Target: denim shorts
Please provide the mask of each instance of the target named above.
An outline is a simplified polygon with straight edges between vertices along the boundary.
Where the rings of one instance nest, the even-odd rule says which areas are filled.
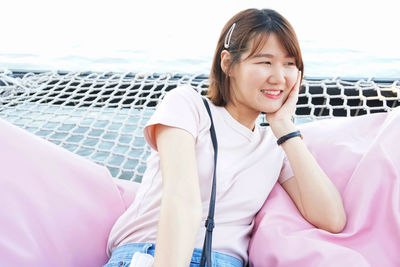
[[[135,243],[131,244],[127,244],[119,247],[114,250],[107,264],[102,267],[130,267],[130,262],[135,252],[139,252],[149,254],[154,256],[155,250],[155,244],[149,243]],[[217,252],[213,251],[212,254],[212,267],[243,267],[242,261],[232,256]],[[195,248],[191,260],[190,267],[198,267],[200,263],[201,256],[202,250]]]

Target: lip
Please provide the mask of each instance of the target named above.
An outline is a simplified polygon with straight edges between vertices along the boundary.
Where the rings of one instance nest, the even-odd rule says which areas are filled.
[[[283,92],[283,90],[273,89],[263,89],[265,90],[261,90],[262,94],[266,97],[267,97],[271,99],[279,99]],[[277,95],[275,95],[267,94],[266,91],[274,91],[274,92],[278,91],[281,92]]]

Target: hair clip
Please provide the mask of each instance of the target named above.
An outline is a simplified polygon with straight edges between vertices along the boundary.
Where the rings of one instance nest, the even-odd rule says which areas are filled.
[[[225,39],[224,45],[225,49],[228,49],[230,44],[231,39],[233,31],[235,27],[236,23],[233,23],[231,27],[227,33]]]

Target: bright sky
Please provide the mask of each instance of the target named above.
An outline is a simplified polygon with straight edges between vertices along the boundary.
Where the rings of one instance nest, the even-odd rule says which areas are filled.
[[[8,67],[1,64],[1,55],[14,54],[43,58],[50,60],[55,58],[66,65],[58,66],[59,69],[78,67],[72,63],[74,56],[79,63],[79,56],[88,57],[101,60],[105,58],[120,58],[130,51],[135,51],[137,57],[148,57],[139,51],[152,51],[151,56],[161,61],[167,61],[173,57],[189,58],[193,56],[210,57],[213,53],[218,36],[225,22],[233,15],[243,9],[251,7],[275,9],[287,18],[293,25],[299,37],[302,46],[309,49],[338,48],[361,51],[366,51],[369,55],[377,57],[394,57],[400,59],[399,12],[398,0],[381,0],[377,1],[359,0],[337,0],[333,1],[311,0],[265,0],[261,1],[213,0],[192,1],[188,0],[159,0],[155,1],[117,0],[110,1],[96,0],[71,0],[67,1],[51,0],[0,0],[2,8],[0,19],[1,30],[0,55],[0,67]]]

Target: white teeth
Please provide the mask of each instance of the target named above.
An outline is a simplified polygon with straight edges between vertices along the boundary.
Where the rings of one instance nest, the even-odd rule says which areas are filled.
[[[269,90],[262,90],[263,93],[266,93],[270,95],[278,95],[282,92],[281,91]]]

